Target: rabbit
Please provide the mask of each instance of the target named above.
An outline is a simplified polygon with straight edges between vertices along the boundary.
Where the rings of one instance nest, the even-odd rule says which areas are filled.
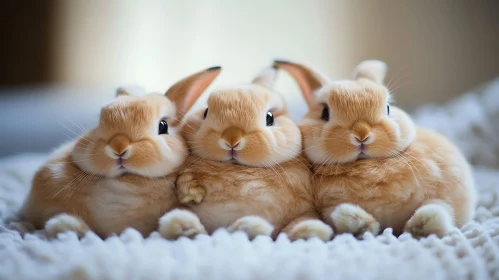
[[[310,109],[300,124],[306,157],[312,163],[315,204],[324,220],[333,227],[335,234],[350,233],[362,239],[365,232],[376,234],[387,228],[392,228],[394,234],[399,235],[403,232],[409,232],[415,237],[425,237],[432,234],[442,237],[456,226],[460,227],[473,217],[477,202],[477,197],[470,165],[456,147],[448,140],[436,132],[417,127],[404,111],[390,104],[390,91],[383,83],[387,68],[385,62],[367,59],[356,67],[353,80],[331,82],[321,73],[305,65],[288,61],[275,61],[274,66],[286,71],[296,80]]]
[[[207,233],[212,234],[217,228],[226,228],[229,232],[244,231],[251,240],[258,235],[276,237],[281,231],[286,233],[291,240],[316,237],[322,240],[329,240],[332,234],[332,229],[322,221],[314,208],[310,182],[310,168],[301,155],[301,135],[298,127],[289,117],[283,97],[272,89],[277,71],[273,66],[265,69],[249,84],[214,91],[209,95],[207,108],[199,110],[186,119],[181,131],[191,152],[179,175],[176,185],[178,197],[184,208],[171,211],[161,218],[159,233],[167,239],[175,239],[181,236],[193,237],[198,234]]]
[[[24,220],[30,222],[37,228],[46,230],[48,237],[55,238],[59,232],[74,231],[80,238],[90,229],[102,238],[121,233],[126,227],[133,227],[145,237],[158,228],[158,220],[165,212],[178,206],[178,201],[174,192],[174,185],[179,168],[183,163],[188,153],[187,147],[179,132],[181,118],[195,102],[183,97],[200,95],[216,77],[221,72],[220,67],[212,67],[192,75],[176,83],[164,94],[151,94],[141,97],[131,96],[125,88],[118,89],[116,99],[101,108],[99,125],[76,140],[64,145],[54,152],[35,174],[30,192],[20,212],[20,217]]]

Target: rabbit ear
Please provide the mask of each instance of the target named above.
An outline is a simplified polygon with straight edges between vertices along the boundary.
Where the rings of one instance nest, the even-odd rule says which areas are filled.
[[[354,79],[358,80],[359,79],[367,79],[379,84],[382,84],[386,75],[387,69],[387,65],[383,61],[375,60],[367,60],[362,62],[355,68],[354,73]]]
[[[277,68],[275,67],[269,67],[265,68],[253,79],[252,84],[257,84],[268,88],[272,88],[274,84],[276,76],[277,76]]]
[[[128,91],[122,87],[121,87],[117,89],[116,92],[116,97],[123,96],[128,96],[130,95]]]
[[[275,60],[273,65],[278,68],[282,69],[286,71],[295,79],[298,84],[307,103],[309,108],[313,107],[314,101],[314,93],[323,86],[328,83],[328,79],[317,71],[312,69],[307,66],[300,64],[287,61]]]
[[[144,95],[147,93],[145,89],[142,87],[138,85],[125,85],[127,86],[122,86],[117,89],[116,92],[116,96],[128,96],[132,95],[139,96]]]
[[[216,66],[201,71],[185,78],[176,83],[167,90],[165,96],[175,103],[177,109],[178,115],[179,120],[184,116],[193,105],[198,98],[206,89],[219,74],[221,71],[221,66]]]

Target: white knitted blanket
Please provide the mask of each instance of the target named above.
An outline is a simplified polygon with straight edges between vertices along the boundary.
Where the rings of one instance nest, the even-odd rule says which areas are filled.
[[[414,114],[417,122],[424,126],[433,128],[453,139],[475,166],[475,176],[480,195],[478,211],[474,221],[441,239],[434,237],[416,240],[406,233],[396,239],[388,228],[379,236],[366,235],[365,240],[359,241],[348,235],[341,235],[326,243],[316,240],[291,242],[282,234],[275,242],[265,237],[259,237],[251,242],[242,234],[229,234],[224,231],[217,231],[212,237],[200,236],[194,240],[184,239],[172,242],[161,239],[155,232],[145,240],[134,229],[129,229],[119,236],[102,240],[90,232],[81,241],[72,233],[61,234],[57,240],[47,241],[42,232],[21,236],[26,227],[7,219],[18,209],[28,190],[33,173],[44,159],[45,155],[21,155],[0,160],[0,279],[453,279],[499,279],[499,170],[499,79],[482,89],[480,94],[470,93],[444,106],[426,106]]]

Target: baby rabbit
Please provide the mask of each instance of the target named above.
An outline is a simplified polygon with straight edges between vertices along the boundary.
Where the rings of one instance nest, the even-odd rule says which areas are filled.
[[[167,213],[160,221],[160,232],[165,238],[174,239],[180,236],[194,236],[200,233],[211,233],[218,228],[226,227],[230,231],[245,231],[250,239],[260,234],[275,237],[282,230],[291,239],[318,237],[323,240],[329,240],[332,234],[332,229],[320,220],[313,206],[309,167],[301,157],[301,136],[298,126],[289,118],[283,97],[272,89],[277,70],[273,67],[264,70],[254,80],[252,84],[239,86],[212,92],[208,100],[208,107],[188,117],[182,131],[192,154],[179,175],[176,186],[179,199],[185,208]]]
[[[477,199],[470,166],[455,146],[442,136],[435,132],[415,127],[410,117],[400,109],[390,105],[390,92],[383,84],[387,66],[382,61],[364,61],[355,69],[354,80],[347,81],[329,82],[324,76],[308,67],[292,62],[276,61],[275,66],[289,72],[298,83],[310,109],[300,125],[304,140],[304,150],[308,159],[313,163],[315,202],[323,218],[331,225],[336,233],[351,233],[360,238],[366,230],[375,234],[382,229],[391,227],[396,235],[406,231],[417,237],[433,234],[442,236],[455,226],[462,226],[473,217]]]
[[[173,190],[178,168],[184,162],[188,151],[184,141],[179,132],[179,121],[183,115],[194,103],[194,99],[184,99],[185,96],[193,97],[201,94],[220,72],[220,66],[205,70],[183,79],[171,87],[164,96],[159,94],[152,94],[141,97],[132,97],[123,89],[118,89],[118,97],[112,102],[101,109],[99,125],[74,141],[59,148],[38,171],[33,179],[32,188],[20,213],[21,217],[38,228],[44,227],[50,237],[55,237],[57,233],[70,230],[76,232],[80,236],[90,229],[103,238],[113,234],[118,234],[128,227],[133,227],[145,236],[158,228],[158,219],[167,211],[179,205]]]

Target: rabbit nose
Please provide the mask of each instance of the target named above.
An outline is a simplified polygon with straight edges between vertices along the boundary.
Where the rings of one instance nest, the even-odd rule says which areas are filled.
[[[233,149],[239,146],[240,142],[240,140],[239,140],[235,143],[231,143],[226,140],[224,141],[225,143],[228,147]]]
[[[222,134],[222,138],[225,144],[230,148],[236,148],[240,143],[243,137],[243,132],[240,128],[234,127],[228,127]]]
[[[357,142],[358,141],[359,143],[363,143],[366,142],[370,139],[371,135],[369,134],[367,135],[363,136],[365,137],[354,136]]]
[[[351,139],[361,143],[369,140],[372,134],[370,125],[367,122],[363,121],[359,121],[354,124],[351,128]]]
[[[130,141],[126,136],[120,135],[116,135],[118,136],[113,137],[109,144],[108,144],[111,149],[116,156],[118,156],[122,157],[126,155],[130,147]]]
[[[128,151],[128,149],[120,153],[114,152],[115,155],[120,157],[124,157]]]

